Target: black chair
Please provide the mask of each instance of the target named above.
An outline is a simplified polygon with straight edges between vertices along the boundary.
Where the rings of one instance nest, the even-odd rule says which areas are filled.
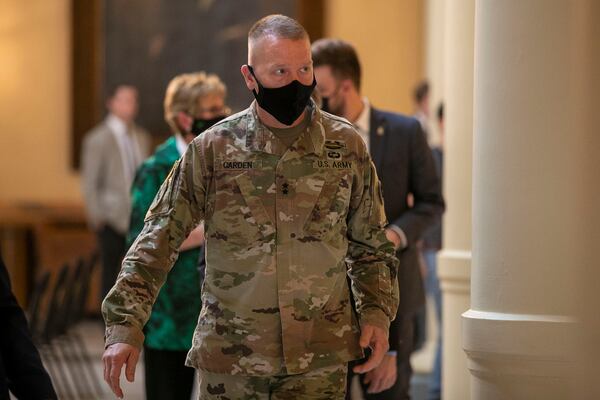
[[[86,363],[84,353],[74,339],[75,331],[72,323],[74,319],[73,315],[77,306],[76,303],[85,264],[81,258],[76,264],[74,269],[71,269],[66,280],[62,302],[59,305],[60,311],[56,317],[54,337],[53,341],[59,348],[65,361],[75,387],[77,391],[78,398],[88,395],[92,392],[91,386],[88,381],[86,374],[82,368]]]
[[[95,252],[88,260],[82,259],[78,260],[72,268],[65,264],[58,272],[53,286],[49,287],[50,273],[46,272],[40,275],[34,286],[29,306],[30,323],[33,337],[37,344],[55,385],[59,398],[64,399],[91,399],[102,398],[104,394],[100,380],[93,366],[92,359],[76,326],[85,318],[85,309],[93,271],[98,261],[98,256]],[[45,320],[42,316],[41,304],[46,296],[48,305]]]
[[[87,348],[78,331],[75,326],[84,319],[85,313],[85,307],[89,290],[92,274],[98,260],[98,256],[95,252],[86,263],[82,258],[78,263],[74,275],[75,278],[72,285],[71,300],[68,306],[65,323],[65,332],[70,344],[74,347],[79,360],[84,368],[80,372],[83,376],[81,380],[85,382],[86,388],[86,393],[95,393],[101,396],[104,394],[99,378],[93,367],[92,359]]]
[[[50,273],[44,270],[36,280],[30,298],[27,313],[30,330],[34,341],[38,342],[41,334],[41,327],[43,322],[40,309],[42,301],[46,295],[50,278]]]
[[[34,283],[27,310],[27,314],[31,335],[36,347],[40,350],[40,354],[43,363],[49,373],[54,385],[59,393],[64,392],[62,381],[56,378],[62,375],[57,371],[58,365],[48,348],[48,344],[43,340],[45,324],[46,320],[43,316],[42,304],[49,295],[50,271],[43,271],[36,279]]]
[[[90,287],[93,272],[99,260],[99,255],[95,251],[84,265],[79,287],[78,288],[78,292],[75,299],[75,306],[73,312],[73,316],[72,323],[77,323],[83,320],[85,316],[85,305],[86,305]]]
[[[92,277],[95,269],[99,261],[99,255],[96,251],[89,259],[84,269],[78,298],[76,301],[77,307],[74,312],[74,317],[76,322],[82,321],[85,316],[85,305],[86,305]],[[83,352],[84,359],[86,360],[87,371],[94,386],[96,393],[100,395],[104,394],[101,377],[100,379],[95,371],[88,351],[81,337],[77,334],[75,339],[79,344]]]
[[[59,271],[54,285],[50,295],[47,316],[44,322],[42,331],[40,333],[41,344],[40,349],[44,358],[46,358],[54,367],[49,369],[56,385],[59,398],[64,399],[76,399],[75,392],[73,385],[68,376],[68,361],[55,345],[54,340],[58,335],[61,315],[63,309],[66,289],[69,277],[69,266],[65,264]]]

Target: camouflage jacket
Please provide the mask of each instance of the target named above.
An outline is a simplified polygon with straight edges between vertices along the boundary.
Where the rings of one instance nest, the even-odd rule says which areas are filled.
[[[174,166],[146,215],[144,228],[128,252],[116,283],[103,302],[103,313],[106,323],[106,345],[122,341],[141,347],[144,326],[157,293],[177,256],[177,249],[191,230],[204,219],[206,234],[206,274],[202,294],[203,305],[186,365],[218,373],[257,375],[294,374],[361,358],[359,323],[375,325],[387,331],[398,306],[397,262],[392,244],[385,237],[386,220],[379,181],[363,141],[348,122],[310,106],[311,124],[288,149],[259,120],[254,105],[220,122],[194,140],[184,155]],[[353,300],[358,320],[353,311]]]

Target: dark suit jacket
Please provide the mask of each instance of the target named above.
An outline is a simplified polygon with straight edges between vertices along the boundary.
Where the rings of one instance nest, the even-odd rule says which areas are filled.
[[[437,251],[441,250],[442,244],[442,225],[440,220],[440,222],[429,228],[425,234],[423,240],[423,250],[433,250]],[[440,177],[442,177],[443,165],[443,151],[441,147],[432,147],[432,153],[435,163],[437,172]],[[443,182],[443,178],[441,178],[441,182]]]
[[[0,256],[0,399],[8,399],[8,389],[19,399],[28,400],[57,399],[51,380],[43,366],[38,352],[33,343],[24,314],[12,293],[8,273]]]
[[[371,108],[370,125],[370,153],[382,184],[386,215],[390,224],[400,227],[405,234],[408,242],[407,247],[399,251],[397,255],[400,261],[398,276],[400,292],[400,303],[397,317],[390,327],[390,349],[397,350],[398,336],[397,323],[401,320],[400,316],[409,314],[419,309],[425,302],[424,288],[420,271],[418,250],[415,245],[429,227],[438,222],[444,210],[444,202],[441,192],[440,180],[436,170],[432,154],[420,125],[416,119],[394,113],[386,112]],[[407,198],[410,192],[414,197],[414,206],[409,208]]]

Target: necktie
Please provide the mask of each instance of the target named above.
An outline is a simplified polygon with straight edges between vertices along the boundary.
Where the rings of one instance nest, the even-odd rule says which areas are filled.
[[[138,153],[135,146],[133,134],[129,130],[124,137],[125,149],[127,174],[128,181],[131,183],[133,180],[139,162],[138,157]]]

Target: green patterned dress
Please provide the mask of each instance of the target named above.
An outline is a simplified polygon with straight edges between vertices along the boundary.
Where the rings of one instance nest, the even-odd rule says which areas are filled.
[[[186,351],[191,348],[192,338],[196,325],[201,306],[200,283],[200,276],[197,268],[199,259],[199,247],[187,251],[181,252],[160,292],[152,310],[151,315],[144,329],[145,337],[144,345],[150,348],[159,350]],[[147,159],[138,170],[132,188],[132,211],[130,227],[127,238],[128,248],[133,243],[143,228],[145,215],[161,185],[180,156],[176,144],[176,140],[174,135],[157,148],[154,155]]]

